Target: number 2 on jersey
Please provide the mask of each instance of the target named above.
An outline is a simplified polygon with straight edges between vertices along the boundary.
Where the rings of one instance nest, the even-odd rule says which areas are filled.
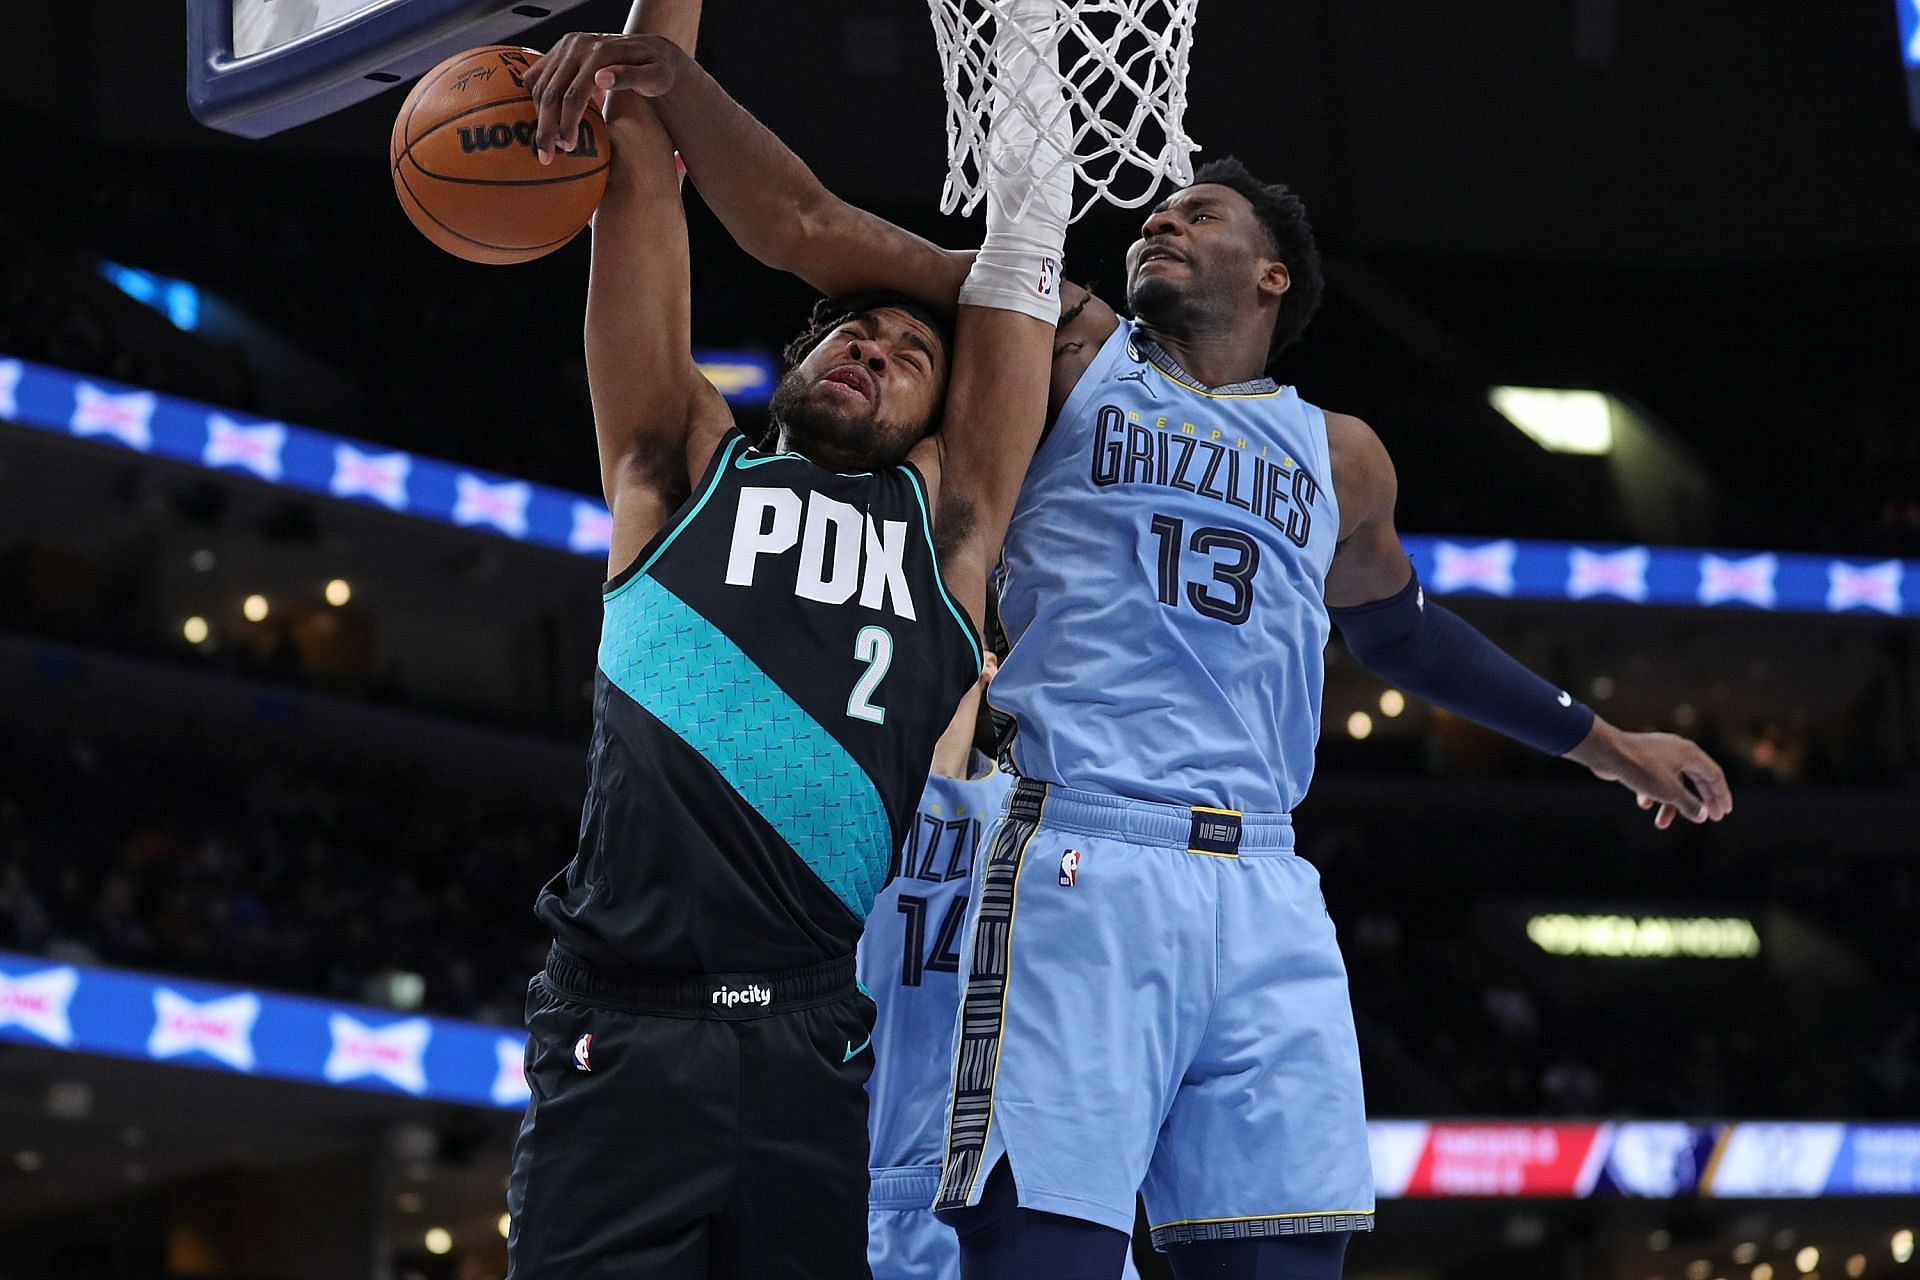
[[[870,701],[889,668],[893,654],[893,640],[886,628],[871,624],[861,629],[856,638],[855,659],[868,664],[868,668],[856,682],[849,697],[846,715],[876,724],[885,724],[886,709]]]
[[[1213,561],[1211,582],[1185,582],[1185,599],[1200,614],[1239,626],[1248,620],[1253,602],[1253,579],[1260,564],[1260,549],[1255,540],[1240,531],[1211,527],[1196,528],[1184,545],[1193,552],[1211,557],[1215,551],[1233,552],[1232,562]],[[1149,527],[1158,540],[1158,598],[1165,606],[1180,607],[1182,594],[1181,554],[1183,545],[1184,522],[1173,517],[1155,513]],[[1214,584],[1225,586],[1227,594],[1215,595]]]

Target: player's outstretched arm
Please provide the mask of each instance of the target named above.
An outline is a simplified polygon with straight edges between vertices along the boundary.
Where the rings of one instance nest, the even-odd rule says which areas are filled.
[[[946,315],[953,312],[976,255],[972,251],[950,251],[833,195],[801,159],[736,101],[673,40],[644,36],[597,36],[589,67],[593,86],[608,93],[631,92],[653,98],[694,184],[739,245],[762,263],[798,277],[830,297],[875,291],[899,293]],[[1078,286],[1066,282],[1061,291],[1070,322],[1061,323],[1049,407],[1056,411],[1118,321],[1113,309]],[[570,146],[585,102],[577,99],[542,107],[536,147]]]
[[[581,90],[542,105],[534,143],[544,154],[572,147],[590,88],[617,93],[628,91],[652,98],[698,190],[742,248],[765,264],[796,275],[831,297],[881,289],[901,293],[944,313],[952,314],[974,255],[945,249],[835,197],[794,154],[689,57],[686,45],[662,33],[570,37],[592,45],[581,65]]]
[[[1352,652],[1369,671],[1442,707],[1541,750],[1585,764],[1598,778],[1620,782],[1635,792],[1641,807],[1656,809],[1655,824],[1664,829],[1679,815],[1694,823],[1723,819],[1733,803],[1723,770],[1693,742],[1670,734],[1623,732],[1518,663],[1450,610],[1425,599],[1393,522],[1398,480],[1384,446],[1364,422],[1346,415],[1327,414],[1342,538],[1326,583],[1326,601]]]
[[[685,218],[670,140],[648,101],[638,95],[624,94],[607,102],[606,118],[613,148],[608,186],[593,223],[593,250],[585,326],[585,348],[604,492],[614,517],[609,565],[615,575],[625,568],[683,500],[731,418],[724,402],[696,368],[691,355],[689,253]],[[578,101],[583,114],[593,79],[581,70],[592,54],[591,43],[571,35],[533,65],[527,83],[537,102]],[[629,25],[661,24],[691,39],[690,23],[697,25],[698,4],[692,0],[653,0],[635,7]]]
[[[914,459],[938,487],[934,522],[942,570],[949,589],[978,623],[985,618],[986,584],[1046,420],[1061,299],[1061,256],[1072,199],[1073,174],[1064,84],[1049,52],[1051,24],[1059,19],[1052,0],[1012,0],[997,36],[994,56],[1001,79],[983,161],[987,179],[987,233],[959,294],[952,369],[941,429],[915,450]]]

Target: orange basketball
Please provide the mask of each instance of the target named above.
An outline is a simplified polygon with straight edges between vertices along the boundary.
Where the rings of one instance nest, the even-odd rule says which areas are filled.
[[[412,224],[439,247],[463,259],[483,263],[514,263],[536,259],[564,245],[586,226],[606,187],[611,144],[603,118],[590,107],[581,123],[574,152],[555,151],[551,165],[541,166],[532,145],[537,112],[524,82],[526,69],[537,54],[512,46],[486,46],[453,56],[432,69],[417,83],[402,105],[391,135],[390,154],[395,191]]]

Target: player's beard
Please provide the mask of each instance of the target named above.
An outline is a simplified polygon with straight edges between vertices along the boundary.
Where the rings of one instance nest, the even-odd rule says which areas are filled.
[[[820,464],[876,470],[900,463],[918,438],[882,421],[877,403],[869,403],[863,410],[850,412],[845,404],[825,405],[814,391],[815,382],[796,366],[780,379],[770,403],[770,414],[786,448]]]
[[[1184,288],[1158,276],[1147,276],[1128,290],[1127,304],[1132,317],[1152,330],[1173,336],[1183,336],[1193,328],[1199,310],[1191,295],[1194,291],[1191,282]]]

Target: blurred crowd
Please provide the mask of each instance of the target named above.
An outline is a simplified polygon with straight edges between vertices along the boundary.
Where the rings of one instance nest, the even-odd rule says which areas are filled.
[[[1920,1102],[1920,867],[1908,860],[1849,858],[1788,846],[1735,857],[1720,852],[1710,836],[1680,830],[1645,855],[1624,847],[1610,831],[1569,829],[1568,823],[1493,815],[1427,832],[1359,820],[1309,824],[1304,852],[1322,867],[1331,912],[1340,925],[1375,1110],[1468,1115],[1639,1115],[1691,1117],[1912,1116]],[[1751,958],[1641,958],[1548,955],[1527,938],[1525,923],[1539,912],[1583,909],[1605,914],[1731,917],[1751,921],[1761,941]]]
[[[1375,1114],[1893,1115],[1920,1107],[1920,872],[1913,864],[1808,857],[1802,850],[1733,860],[1686,832],[1652,858],[1621,850],[1604,831],[1501,815],[1427,831],[1331,810],[1304,823],[1304,852],[1320,866],[1348,961]],[[538,887],[569,859],[577,815],[564,803],[542,808],[449,790],[399,761],[316,759],[288,737],[124,741],[39,727],[0,734],[0,948],[515,1024],[545,945],[529,910]],[[1753,960],[1571,961],[1529,953],[1508,901],[1576,902],[1630,897],[1646,902],[1731,902],[1761,926],[1767,949]]]
[[[497,1022],[518,1023],[527,980],[545,958],[530,911],[538,886],[567,862],[578,815],[565,809],[533,810],[439,787],[399,761],[313,759],[280,738],[120,742],[62,731],[30,730],[0,734],[0,946],[69,960],[141,968],[380,1004],[414,1005]]]

